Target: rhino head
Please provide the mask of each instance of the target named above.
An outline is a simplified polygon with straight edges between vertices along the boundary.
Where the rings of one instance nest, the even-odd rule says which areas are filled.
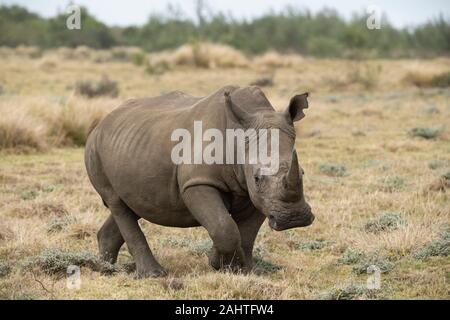
[[[274,128],[279,130],[279,165],[276,173],[268,175],[262,172],[264,166],[259,162],[252,164],[247,163],[243,164],[243,173],[250,198],[255,207],[259,210],[268,218],[270,228],[279,231],[297,227],[304,227],[313,223],[314,217],[310,205],[306,202],[303,191],[303,170],[299,165],[295,144],[295,135],[294,122],[298,121],[304,117],[303,109],[308,108],[307,93],[294,96],[285,111],[277,112],[272,109],[256,113],[247,112],[245,108],[234,103],[229,93],[225,93],[225,98],[228,106],[243,128]]]

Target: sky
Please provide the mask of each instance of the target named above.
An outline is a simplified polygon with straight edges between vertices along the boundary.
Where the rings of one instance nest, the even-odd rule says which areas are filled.
[[[442,14],[450,20],[450,0],[339,0],[301,0],[205,0],[208,6],[214,12],[220,11],[231,14],[235,17],[248,19],[259,16],[271,10],[278,11],[289,5],[302,9],[306,8],[315,13],[325,7],[336,9],[344,18],[350,18],[353,12],[365,12],[368,6],[375,5],[386,14],[391,24],[397,27],[411,27],[425,22]],[[144,24],[152,13],[164,13],[169,4],[173,4],[181,10],[186,17],[195,17],[194,0],[77,0],[73,0],[72,3],[86,6],[91,14],[108,25],[124,26]],[[53,16],[59,12],[64,12],[69,2],[68,0],[0,0],[0,4],[7,5],[17,4],[23,6],[45,17]]]

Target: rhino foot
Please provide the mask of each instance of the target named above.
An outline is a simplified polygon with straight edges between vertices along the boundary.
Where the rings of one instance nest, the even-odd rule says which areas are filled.
[[[245,272],[244,264],[242,260],[236,253],[226,254],[222,254],[218,252],[215,248],[212,248],[208,255],[209,263],[215,270],[219,270],[237,272]]]
[[[164,277],[167,276],[167,272],[161,267],[157,267],[159,268],[155,268],[147,270],[140,270],[142,271],[137,270],[135,277],[135,279],[154,278]]]

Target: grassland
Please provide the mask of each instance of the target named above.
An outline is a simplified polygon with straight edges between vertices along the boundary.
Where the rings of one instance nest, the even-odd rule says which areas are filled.
[[[167,299],[171,298],[268,299],[342,298],[365,299],[450,299],[450,273],[449,243],[450,223],[449,173],[450,169],[450,90],[446,88],[420,88],[414,83],[450,69],[450,60],[444,58],[431,60],[360,61],[326,60],[276,55],[254,58],[238,64],[203,63],[202,67],[191,65],[193,60],[170,57],[159,70],[135,59],[120,61],[94,58],[95,52],[65,56],[53,51],[38,57],[21,52],[2,51],[0,70],[0,222],[0,298],[5,299]],[[107,273],[96,267],[96,232],[109,213],[89,183],[84,169],[82,144],[91,121],[102,116],[128,98],[155,95],[177,89],[196,95],[205,95],[227,84],[247,85],[259,78],[273,76],[274,85],[263,89],[277,110],[284,108],[294,93],[310,91],[312,96],[306,118],[297,125],[297,148],[300,162],[305,170],[305,194],[317,217],[312,227],[277,233],[264,224],[256,242],[257,268],[250,276],[215,272],[208,265],[205,252],[210,244],[205,230],[165,228],[145,222],[141,223],[153,251],[169,273],[168,278],[139,280],[133,278],[130,255],[124,246],[119,257],[119,267]],[[74,85],[81,80],[99,80],[103,74],[118,82],[120,96],[89,99],[74,94]],[[71,290],[66,287],[66,278],[51,267],[69,265],[74,256],[83,258],[85,263],[81,270],[81,290]],[[366,265],[378,265],[382,271],[380,290],[366,290]],[[157,62],[160,57],[149,57]]]

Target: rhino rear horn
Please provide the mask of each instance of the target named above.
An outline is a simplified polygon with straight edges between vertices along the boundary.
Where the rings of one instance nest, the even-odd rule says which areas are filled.
[[[224,94],[227,106],[229,107],[234,115],[239,121],[244,122],[248,122],[252,117],[252,115],[237,105],[232,101],[230,92],[226,91]]]
[[[289,105],[285,112],[286,116],[292,120],[293,122],[301,120],[305,115],[302,110],[308,108],[308,102],[307,97],[308,99],[309,93],[307,92],[299,95],[295,95],[295,96],[291,98]]]

